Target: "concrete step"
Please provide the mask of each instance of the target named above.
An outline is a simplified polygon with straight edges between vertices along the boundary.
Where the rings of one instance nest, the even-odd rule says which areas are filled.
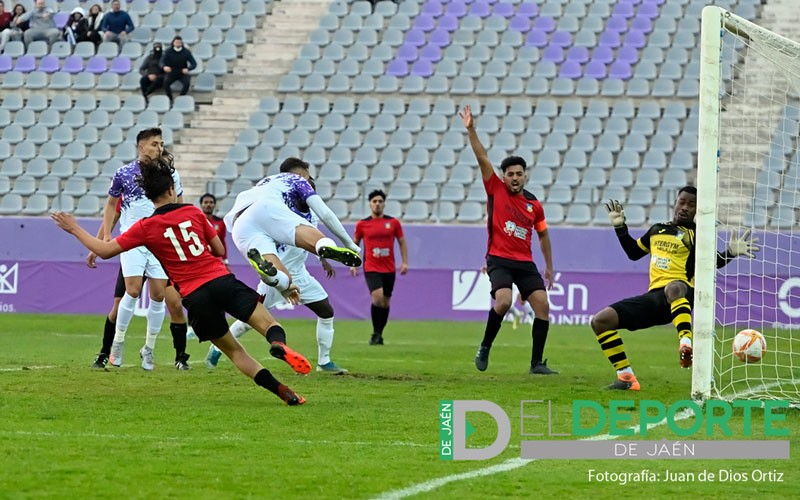
[[[193,145],[186,154],[198,156],[201,160],[205,158],[203,161],[207,161],[209,157],[225,156],[233,144],[233,141],[228,143],[214,144],[204,144],[201,148],[196,145]],[[188,143],[183,143],[182,146],[188,147]]]
[[[183,145],[190,145],[203,147],[205,151],[205,146],[220,145],[220,146],[225,145],[229,147],[235,142],[240,129],[238,128],[229,133],[223,134],[218,131],[214,132],[212,129],[208,129],[203,133],[186,135],[178,142]]]
[[[304,44],[309,38],[308,34],[302,31],[285,31],[281,33],[268,32],[254,36],[253,42],[269,44]],[[251,48],[250,46],[246,46],[246,50]]]
[[[271,91],[275,89],[281,77],[265,77],[259,81],[241,81],[241,80],[226,82],[223,87],[225,90],[250,91],[253,93],[247,95],[254,97],[260,93],[262,94],[267,91]]]
[[[212,110],[216,114],[219,107],[221,112],[224,109],[234,109],[237,116],[248,117],[251,112],[257,108],[260,102],[260,99],[238,97],[236,94],[227,95],[224,91],[219,93],[213,100],[213,106],[208,106],[207,108]],[[201,106],[201,111],[204,109]]]
[[[281,76],[287,73],[288,68],[285,65],[272,63],[273,64],[261,64],[253,66],[245,66],[235,67],[232,72],[235,77],[244,76]]]

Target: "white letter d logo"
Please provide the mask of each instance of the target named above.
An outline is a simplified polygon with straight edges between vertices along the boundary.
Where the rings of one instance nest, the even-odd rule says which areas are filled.
[[[494,403],[483,400],[453,400],[453,459],[458,460],[485,460],[493,458],[504,451],[509,441],[511,432],[509,419],[503,409]],[[485,448],[466,448],[467,427],[466,412],[481,412],[490,415],[495,421],[498,427],[496,439],[491,445]]]

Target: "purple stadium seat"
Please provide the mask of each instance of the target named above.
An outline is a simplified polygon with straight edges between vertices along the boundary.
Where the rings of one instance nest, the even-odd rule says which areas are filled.
[[[586,63],[589,59],[589,53],[587,47],[578,46],[574,46],[569,49],[567,56],[567,60],[576,62],[582,64]]]
[[[530,2],[525,2],[527,3],[522,3],[518,5],[517,10],[517,15],[522,15],[531,18],[535,17],[538,13],[538,7],[536,3]]]
[[[436,27],[436,21],[432,15],[421,13],[414,18],[413,28],[426,32],[430,31]]]
[[[425,78],[432,76],[433,72],[433,66],[432,62],[428,60],[420,59],[413,64],[411,70],[411,74],[419,76]]]
[[[439,46],[429,44],[422,47],[419,54],[419,60],[423,60],[435,63],[442,59],[442,52]]]
[[[61,71],[73,74],[79,73],[83,71],[83,59],[79,56],[72,55],[67,57],[64,61]]]
[[[58,12],[54,15],[54,19],[56,26],[59,30],[63,29],[67,22],[69,18],[70,14],[66,12]]]
[[[515,9],[513,4],[503,2],[499,2],[494,5],[493,10],[494,15],[500,16],[508,18],[512,17],[515,13]]]
[[[542,60],[547,61],[551,61],[555,63],[560,63],[564,61],[564,50],[560,47],[553,45],[548,45],[542,53]]]
[[[5,54],[0,55],[0,73],[5,73],[12,70],[13,65],[13,61],[11,57]]]
[[[611,63],[614,59],[614,55],[612,50],[608,47],[602,47],[602,46],[594,49],[592,56],[592,60],[599,61],[605,64]]]
[[[415,47],[420,47],[426,43],[426,36],[424,32],[420,30],[412,28],[405,35],[403,45],[411,45]]]
[[[491,7],[489,3],[484,0],[478,0],[470,5],[469,14],[477,17],[485,18],[489,16],[491,12]]]
[[[630,30],[634,30],[639,31],[645,34],[649,34],[653,28],[652,22],[649,17],[636,16],[632,21]]]
[[[526,32],[530,31],[531,27],[531,20],[527,16],[515,15],[509,22],[509,29],[516,31],[522,32]]]
[[[51,55],[46,55],[40,60],[38,70],[47,73],[53,73],[58,71],[60,67],[60,63],[58,57]]]
[[[549,33],[555,30],[556,25],[555,21],[552,17],[546,16],[536,17],[536,19],[534,22],[533,30],[540,30],[546,33]]]
[[[23,73],[30,73],[36,69],[36,61],[35,57],[28,55],[24,55],[16,59],[14,70]]]
[[[114,58],[113,58],[110,64],[110,71],[114,73],[121,74],[126,74],[132,72],[132,63],[129,57],[123,56],[119,56]]]
[[[422,7],[421,12],[428,14],[434,17],[440,17],[443,13],[443,8],[442,3],[438,0],[427,0]]]
[[[619,33],[611,31],[605,31],[601,34],[598,45],[611,48],[618,48],[621,44]]]
[[[617,16],[612,15],[608,20],[606,26],[605,31],[612,32],[620,33],[624,32],[628,30],[628,23],[625,17]]]
[[[457,30],[459,26],[459,18],[451,14],[445,14],[439,18],[438,23],[438,27],[446,30],[450,32]]]
[[[386,74],[394,76],[403,77],[409,74],[408,68],[408,64],[405,60],[395,59],[388,63],[386,70]]]
[[[659,8],[657,4],[653,3],[643,3],[638,10],[637,16],[650,19],[655,19],[659,14]]]
[[[646,38],[645,34],[639,31],[632,30],[628,32],[625,36],[623,45],[633,47],[638,49],[644,47],[646,44]]]
[[[418,56],[417,51],[418,53],[417,47],[412,45],[402,44],[398,49],[396,56],[396,58],[404,61],[409,62],[417,60]]]
[[[572,37],[570,33],[565,31],[556,31],[551,35],[550,44],[563,48],[568,47],[572,45]]]
[[[465,2],[455,1],[450,1],[445,9],[445,13],[456,16],[458,18],[464,17],[467,12],[467,6]]]
[[[86,70],[87,72],[97,74],[105,73],[108,69],[107,60],[102,56],[93,56],[87,61]]]
[[[440,28],[436,28],[430,35],[428,44],[440,47],[447,47],[450,43],[450,33],[446,30]]]
[[[560,68],[559,77],[562,78],[577,79],[582,76],[582,71],[581,64],[577,62],[568,60],[563,63]]]
[[[546,33],[543,31],[534,29],[529,32],[526,38],[526,45],[535,47],[542,48],[548,45],[548,41]]]
[[[652,4],[660,6],[666,2],[666,0],[643,0],[642,3],[643,4]]]
[[[632,75],[632,69],[630,64],[626,62],[622,61],[615,61],[611,66],[609,70],[609,78],[625,80],[629,79]]]
[[[625,18],[630,18],[634,16],[634,6],[630,3],[622,2],[618,2],[614,7],[612,14],[613,15],[621,16]]]
[[[605,63],[596,60],[592,60],[587,63],[585,70],[585,76],[593,78],[600,80],[605,79],[607,75]]]
[[[623,45],[617,52],[617,60],[625,62],[631,64],[635,63],[639,61],[639,52],[637,48],[632,46],[627,45]]]

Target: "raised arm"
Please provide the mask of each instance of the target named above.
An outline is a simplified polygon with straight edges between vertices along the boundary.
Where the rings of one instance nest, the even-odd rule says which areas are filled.
[[[123,252],[122,247],[118,244],[116,240],[106,241],[101,240],[93,236],[80,226],[72,215],[64,212],[55,212],[51,214],[51,219],[61,228],[74,236],[88,249],[104,259],[110,258]]]
[[[760,247],[756,246],[759,240],[755,237],[751,238],[751,231],[747,228],[740,237],[737,232],[732,232],[729,237],[729,242],[728,249],[724,252],[717,252],[717,269],[726,265],[732,260],[738,256],[745,256],[751,259],[755,258],[755,253],[760,252]]]
[[[618,200],[610,200],[605,205],[609,215],[609,220],[614,228],[619,241],[623,249],[630,260],[638,260],[647,255],[646,251],[640,247],[636,240],[631,237],[628,231],[624,210],[621,204]]]
[[[478,162],[481,172],[483,180],[486,181],[492,177],[495,173],[487,154],[486,150],[479,140],[477,133],[474,127],[474,119],[472,114],[470,105],[466,105],[463,110],[459,114],[467,131],[470,144]]]

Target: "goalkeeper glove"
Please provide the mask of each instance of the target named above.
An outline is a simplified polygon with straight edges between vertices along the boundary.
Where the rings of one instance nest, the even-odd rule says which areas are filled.
[[[754,244],[758,243],[758,238],[750,238],[751,230],[748,229],[739,237],[735,231],[730,234],[728,250],[729,254],[735,257],[743,255],[752,259],[755,258],[755,253],[759,251],[759,247]]]
[[[613,227],[618,228],[625,226],[626,220],[624,210],[621,204],[618,200],[609,200],[609,202],[605,204],[606,209],[607,209],[610,221]]]

